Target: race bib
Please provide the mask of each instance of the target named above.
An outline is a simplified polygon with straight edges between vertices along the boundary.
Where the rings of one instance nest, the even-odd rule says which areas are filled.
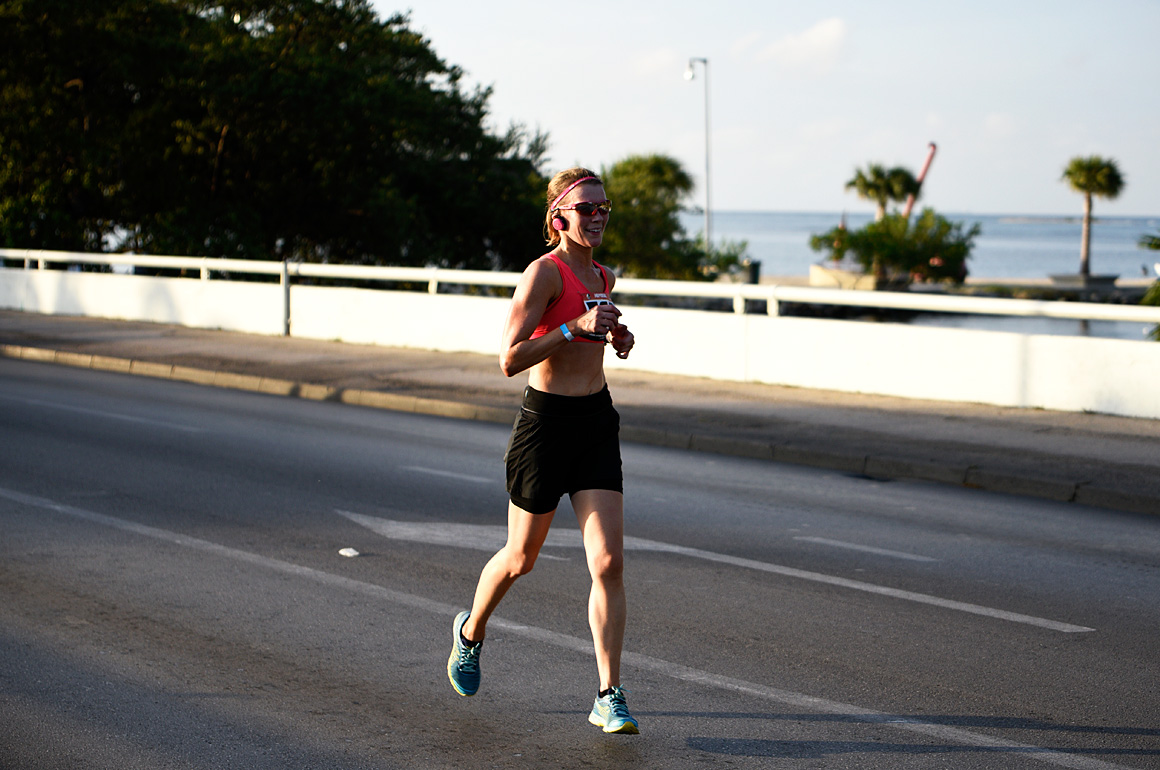
[[[608,295],[604,293],[586,293],[583,299],[583,303],[586,311],[602,305],[610,305],[612,303]],[[595,341],[607,342],[606,337],[603,335],[585,333],[579,336]]]

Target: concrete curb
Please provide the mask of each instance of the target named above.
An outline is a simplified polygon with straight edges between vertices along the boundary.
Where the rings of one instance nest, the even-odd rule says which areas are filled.
[[[1096,486],[1088,480],[1069,481],[997,472],[976,467],[834,451],[693,433],[680,433],[635,426],[622,426],[621,439],[649,445],[813,467],[880,479],[909,479],[1078,504],[1133,513],[1160,514],[1160,498]],[[515,410],[458,402],[323,385],[145,361],[13,345],[0,345],[0,357],[86,368],[317,401],[329,401],[393,411],[504,424],[514,421]]]
[[[11,358],[150,377],[210,386],[319,401],[334,401],[354,405],[427,415],[502,423],[510,423],[514,419],[515,411],[458,402],[354,389],[348,389],[267,377],[161,363],[20,346],[0,345],[0,357]]]

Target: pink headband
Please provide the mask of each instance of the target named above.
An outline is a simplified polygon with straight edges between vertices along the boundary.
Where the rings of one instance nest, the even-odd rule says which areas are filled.
[[[565,189],[553,202],[548,211],[554,211],[562,199],[577,186],[584,182],[598,179],[594,176],[586,176],[574,182]]]

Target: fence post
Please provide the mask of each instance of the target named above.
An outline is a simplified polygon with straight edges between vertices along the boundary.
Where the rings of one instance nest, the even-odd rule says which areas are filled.
[[[282,335],[289,337],[291,330],[290,281],[288,260],[284,258],[281,265],[281,275],[280,279],[282,288]]]
[[[779,302],[776,296],[776,287],[772,287],[769,293],[767,301],[767,314],[770,316],[779,316],[780,314]]]

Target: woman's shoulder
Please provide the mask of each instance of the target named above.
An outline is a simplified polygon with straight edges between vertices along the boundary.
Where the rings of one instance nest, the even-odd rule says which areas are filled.
[[[608,286],[608,291],[612,292],[612,286],[616,285],[616,272],[606,264],[602,264],[593,260],[593,264],[598,268],[600,268],[600,273],[604,280],[604,285]]]
[[[531,261],[525,271],[535,268],[555,264],[558,259],[553,252],[548,252]]]
[[[563,281],[562,273],[552,254],[548,253],[532,261],[525,269],[521,278],[521,283],[530,285],[530,288],[548,289],[554,296],[562,289]]]
[[[531,278],[536,279],[546,276],[559,276],[561,272],[557,258],[550,252],[532,261],[524,270],[524,275]]]
[[[600,270],[606,283],[608,291],[611,292],[616,282],[616,274],[612,269],[601,263],[595,261],[595,263]]]

